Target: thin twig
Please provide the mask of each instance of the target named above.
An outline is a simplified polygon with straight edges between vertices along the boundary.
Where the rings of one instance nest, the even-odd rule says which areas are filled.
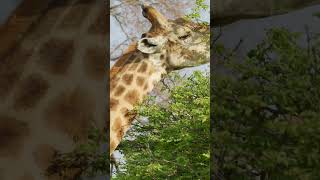
[[[219,32],[217,36],[213,39],[212,44],[212,45],[216,43],[218,40],[218,38],[219,40],[222,35],[222,29],[220,25],[219,27]]]

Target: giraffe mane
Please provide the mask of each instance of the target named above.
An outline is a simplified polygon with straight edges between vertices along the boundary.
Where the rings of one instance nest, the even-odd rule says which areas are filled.
[[[123,67],[124,64],[126,64],[129,58],[137,49],[137,44],[138,43],[134,42],[133,43],[129,45],[128,49],[126,51],[117,61],[113,66],[110,71],[110,80],[113,80],[117,73],[120,72]]]

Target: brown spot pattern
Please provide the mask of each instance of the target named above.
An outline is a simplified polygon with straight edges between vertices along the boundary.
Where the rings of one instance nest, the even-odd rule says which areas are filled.
[[[144,59],[145,57],[145,59],[149,58],[149,55],[145,53],[142,53]]]
[[[139,86],[143,86],[144,82],[145,82],[145,78],[140,76],[139,75],[136,79],[137,85]]]
[[[148,65],[146,62],[142,62],[142,63],[139,69],[137,69],[139,70],[137,71],[142,73],[146,72]]]
[[[110,101],[110,111],[116,111],[119,104],[119,101],[113,98],[111,98]]]
[[[127,74],[123,75],[122,79],[126,85],[130,85],[132,83],[133,79],[133,74]]]
[[[34,107],[41,99],[47,92],[49,86],[46,80],[43,79],[40,75],[36,74],[31,74],[23,80],[22,81],[15,94],[14,103],[14,108],[17,110],[24,109],[28,109]]]
[[[120,117],[117,117],[115,120],[115,121],[112,128],[113,131],[116,131],[120,129],[122,125],[122,122]]]
[[[50,40],[43,44],[43,45],[40,49],[39,54],[40,52],[40,58],[38,61],[38,63],[51,73],[56,74],[65,74],[72,63],[72,59],[74,51],[74,42],[70,40],[52,39],[50,39]]]
[[[134,119],[136,115],[137,114],[133,111],[129,111],[127,108],[123,108],[122,107],[121,112],[128,122],[130,124]]]
[[[148,83],[146,83],[144,87],[144,90],[147,90],[148,88]]]
[[[124,129],[122,126],[119,130],[118,128],[117,135],[117,136],[119,139],[123,139],[122,138],[124,135]]]
[[[59,131],[64,133],[68,135],[72,138],[82,140],[86,138],[89,129],[92,121],[94,120],[93,114],[95,109],[95,106],[92,100],[92,98],[87,92],[79,88],[77,88],[70,92],[64,92],[52,100],[46,110],[46,113],[44,118],[47,122],[48,127],[53,127]]]
[[[136,49],[137,45],[136,43],[131,43],[133,44],[130,44],[128,48],[125,52],[117,61],[112,67],[110,70],[110,79],[112,79],[113,80],[116,75],[119,74],[120,71],[124,69],[123,68],[124,66],[128,66],[128,57],[133,56],[134,52],[138,49]]]
[[[105,77],[107,72],[106,67],[107,62],[106,59],[105,49],[97,47],[93,48],[88,48],[84,59],[84,63],[86,72],[92,79],[99,80],[104,80]]]
[[[122,95],[125,90],[125,87],[121,85],[119,85],[116,89],[114,94],[115,96],[119,96]]]
[[[4,59],[1,59],[0,72],[0,99],[7,97],[8,93],[12,90],[15,85],[19,80],[22,73],[24,69],[24,67],[32,53],[24,50],[19,49],[16,51],[10,56]]]
[[[129,102],[129,103],[133,105],[134,104],[138,102],[139,100],[139,94],[137,90],[132,90],[130,91],[126,94],[124,98],[125,98],[125,100]]]
[[[120,111],[124,116],[125,116],[125,115],[128,111],[128,109],[126,108],[121,108]]]
[[[103,35],[107,34],[108,27],[109,23],[109,19],[106,12],[104,11],[106,10],[102,10],[99,15],[98,15],[96,19],[90,27],[89,26],[88,32],[93,34],[100,33],[98,34],[103,34]]]
[[[110,91],[116,90],[115,89],[117,85],[117,81],[119,81],[119,78],[114,78],[116,79],[111,80],[110,85]]]
[[[25,141],[25,140],[29,134],[29,128],[27,124],[27,123],[5,115],[0,115],[0,156],[16,156],[22,148]]]
[[[129,70],[132,71],[136,70],[139,64],[136,62],[132,62],[134,63],[130,63],[130,65]]]

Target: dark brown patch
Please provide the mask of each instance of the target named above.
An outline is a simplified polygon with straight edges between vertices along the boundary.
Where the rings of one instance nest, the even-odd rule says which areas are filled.
[[[116,111],[119,104],[119,101],[113,98],[111,98],[110,101],[110,111]]]
[[[46,80],[45,80],[39,75],[35,74],[31,74],[23,80],[22,79],[22,83],[19,86],[15,94],[14,103],[13,107],[17,110],[24,109],[28,109],[34,107],[41,99],[47,92],[49,86]]]
[[[122,115],[123,113],[124,119],[125,117],[127,121],[128,120],[129,125],[134,119],[137,114],[133,111],[130,111],[126,108],[122,108],[121,111]]]
[[[137,62],[138,62],[137,55],[134,53],[130,55],[128,59],[128,63]]]
[[[112,128],[113,131],[116,131],[120,129],[122,125],[122,122],[120,117],[117,117],[115,120],[115,121]]]
[[[132,90],[130,91],[126,94],[124,98],[125,98],[125,100],[129,102],[129,103],[133,105],[134,104],[138,102],[139,98],[139,94],[137,90]]]
[[[136,70],[139,64],[137,63],[130,63],[130,65],[129,70],[132,71]]]
[[[118,83],[120,78],[119,77],[115,77],[111,80],[110,85],[110,90],[112,93],[113,89],[114,91]]]
[[[43,170],[46,170],[49,165],[50,165],[50,161],[51,161],[56,151],[55,150],[53,147],[47,144],[41,144],[37,145],[33,152],[33,157],[35,160],[36,165]]]
[[[110,82],[110,92],[112,92],[116,87],[117,83],[113,82]]]
[[[116,89],[114,94],[115,96],[119,96],[122,95],[125,90],[125,87],[121,85],[119,85]]]
[[[70,92],[66,92],[62,93],[51,101],[46,109],[46,113],[44,118],[47,122],[48,127],[52,127],[68,135],[72,138],[82,140],[86,138],[89,129],[92,121],[94,121],[93,115],[95,110],[95,106],[91,96],[85,91],[79,88],[77,88]]]
[[[51,73],[56,74],[65,74],[72,63],[72,61],[74,50],[74,45],[73,41],[69,40],[51,39],[50,40],[43,44],[44,45],[40,48],[39,55],[40,53],[40,58],[38,61],[38,63]]]
[[[22,73],[24,69],[24,67],[32,53],[33,52],[26,51],[19,49],[16,51],[10,56],[4,59],[0,59],[0,99],[2,99],[6,98],[11,91],[15,85],[19,80]]]
[[[160,58],[162,61],[165,57],[165,55],[163,53],[161,56],[160,54]]]
[[[136,80],[138,86],[143,86],[144,82],[145,82],[145,78],[140,76],[138,76]]]
[[[144,87],[144,90],[147,90],[148,88],[148,83],[146,83]]]
[[[107,33],[109,23],[109,19],[107,13],[104,8],[103,9],[99,14],[96,19],[90,27],[89,26],[88,32],[94,34],[98,33],[101,34],[106,35]]]
[[[16,156],[22,148],[24,145],[25,140],[29,135],[29,131],[30,131],[27,123],[5,115],[0,115],[0,156]]]
[[[149,59],[149,55],[145,53],[141,53],[143,54],[143,58],[147,59],[148,57]]]
[[[132,83],[133,79],[133,74],[127,74],[123,75],[122,79],[126,85],[130,85]]]
[[[84,60],[84,64],[86,72],[92,79],[99,80],[104,80],[105,77],[107,72],[106,67],[107,62],[106,59],[105,49],[97,47],[93,48],[91,48],[87,50]]]
[[[120,111],[124,116],[125,118],[125,116],[128,112],[128,109],[126,108],[121,108]]]
[[[139,70],[137,71],[142,73],[146,72],[148,65],[146,62],[142,62],[142,63],[139,69],[137,69]]]
[[[118,129],[117,134],[117,138],[122,139],[122,138],[124,135],[124,127],[120,127],[122,128]]]

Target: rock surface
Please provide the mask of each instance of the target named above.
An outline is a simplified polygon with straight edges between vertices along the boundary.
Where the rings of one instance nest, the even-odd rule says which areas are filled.
[[[256,18],[266,17],[276,15],[287,13],[291,11],[299,9],[313,5],[320,4],[320,0],[214,0],[211,5],[213,9],[213,15],[211,21],[215,27],[216,26],[223,25],[231,23],[241,19]]]

